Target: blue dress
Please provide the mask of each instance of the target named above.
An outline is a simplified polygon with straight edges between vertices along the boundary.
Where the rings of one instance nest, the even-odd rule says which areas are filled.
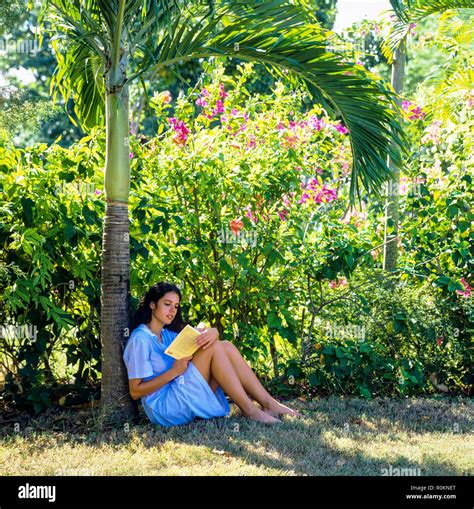
[[[230,407],[223,391],[220,387],[214,392],[200,372],[191,361],[184,373],[152,393],[141,398],[145,412],[151,422],[165,426],[171,426],[189,423],[197,417],[207,419],[229,415]],[[162,328],[162,344],[145,324],[141,324],[131,334],[124,349],[123,358],[127,368],[129,379],[140,378],[144,381],[152,379],[170,369],[173,365],[175,359],[163,352],[179,333]]]

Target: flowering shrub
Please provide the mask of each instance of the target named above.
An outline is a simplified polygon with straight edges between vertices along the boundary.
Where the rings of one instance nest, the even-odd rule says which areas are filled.
[[[347,128],[317,106],[308,105],[306,94],[277,83],[271,97],[251,96],[245,88],[253,65],[241,65],[239,74],[230,78],[219,64],[208,67],[207,81],[175,99],[166,90],[150,100],[158,121],[158,132],[152,139],[132,138],[130,150],[131,177],[131,283],[133,305],[150,285],[164,278],[179,283],[184,292],[183,309],[191,324],[203,320],[218,327],[222,338],[233,340],[261,377],[281,392],[304,391],[355,393],[368,398],[375,394],[402,395],[433,392],[445,385],[452,391],[465,391],[471,382],[467,378],[472,276],[472,180],[467,169],[472,148],[472,124],[451,125],[423,114],[423,107],[407,106],[407,127],[414,141],[400,190],[399,287],[391,286],[379,275],[383,250],[383,203],[363,195],[360,210],[348,207],[348,188],[352,159]],[[2,322],[37,326],[38,342],[0,343],[12,360],[3,394],[4,401],[14,401],[37,412],[57,399],[52,384],[71,375],[79,386],[100,379],[99,308],[99,250],[104,206],[101,189],[105,134],[99,130],[68,149],[40,145],[23,151],[1,146],[2,216],[0,235],[4,249],[1,260]],[[67,374],[59,373],[49,363],[64,354]],[[328,320],[329,330],[321,325]]]

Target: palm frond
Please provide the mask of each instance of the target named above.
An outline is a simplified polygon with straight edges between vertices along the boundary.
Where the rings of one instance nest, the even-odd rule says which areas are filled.
[[[402,40],[406,39],[412,25],[426,17],[433,14],[442,13],[448,10],[457,9],[472,9],[474,6],[474,0],[432,0],[428,2],[425,0],[390,0],[394,12],[398,19],[394,24],[389,34],[382,44],[382,53],[391,64],[395,52],[399,46]]]
[[[64,46],[57,40],[52,40],[52,44],[57,60],[57,67],[51,82],[51,88],[54,98],[59,91],[67,104],[71,97],[74,101],[74,112],[81,121],[81,125],[87,129],[104,123],[105,97],[104,67],[102,59],[85,44],[81,44],[76,41],[70,41],[68,45]],[[75,119],[70,116],[72,122],[76,125]]]
[[[157,68],[169,66],[176,62],[213,56],[231,56],[244,60],[262,63],[280,73],[288,72],[290,76],[306,84],[314,99],[326,101],[339,116],[350,132],[354,164],[351,177],[350,196],[354,202],[356,194],[360,198],[360,183],[369,192],[380,193],[383,183],[393,175],[387,164],[387,154],[400,166],[403,134],[397,119],[399,112],[392,102],[396,95],[384,85],[383,81],[349,63],[344,62],[341,56],[328,51],[326,32],[317,24],[309,23],[307,14],[296,6],[280,1],[247,1],[242,4],[238,2],[217,4],[214,18],[206,24],[197,25],[188,19],[176,19],[171,36],[165,33],[152,48],[144,42],[140,47],[143,59],[141,66],[130,79],[140,75],[152,66]],[[225,17],[224,27],[220,30],[218,24]]]

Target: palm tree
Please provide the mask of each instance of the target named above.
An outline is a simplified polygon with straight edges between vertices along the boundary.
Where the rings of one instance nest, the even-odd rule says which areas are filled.
[[[395,111],[391,108],[393,93],[385,88],[382,81],[344,61],[341,55],[328,51],[326,33],[303,3],[251,0],[247,1],[117,0],[48,0],[45,13],[56,36],[53,42],[58,61],[55,84],[66,98],[74,95],[77,115],[85,127],[102,123],[105,114],[106,136],[105,186],[106,210],[103,231],[101,315],[102,371],[101,406],[107,414],[121,410],[128,416],[132,403],[128,391],[127,377],[122,360],[122,349],[128,333],[129,273],[129,229],[128,206],[130,173],[129,164],[129,130],[128,91],[129,83],[140,78],[150,69],[160,70],[175,63],[200,58],[227,56],[263,63],[268,70],[295,83],[305,84],[315,100],[325,105],[331,112],[339,115],[350,132],[353,160],[350,188],[351,203],[360,197],[360,186],[379,195],[381,187],[391,173],[385,161],[388,153],[397,162],[400,153],[392,148],[401,145],[403,136]]]
[[[427,16],[456,9],[465,8],[474,6],[474,2],[470,0],[437,0],[429,2],[418,0],[390,0],[396,19],[389,34],[382,45],[382,52],[392,66],[392,86],[397,94],[402,95],[405,75],[406,47],[408,34],[413,26]],[[383,269],[389,271],[396,269],[398,254],[398,243],[395,241],[398,237],[399,209],[399,195],[400,173],[397,165],[389,158],[388,165],[393,171],[393,178],[389,181],[385,210],[385,223]],[[460,82],[465,83],[469,82],[463,75]],[[397,98],[398,106],[401,99]]]

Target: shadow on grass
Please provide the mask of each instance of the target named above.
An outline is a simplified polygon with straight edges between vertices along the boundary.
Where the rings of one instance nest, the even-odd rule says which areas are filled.
[[[412,399],[395,400],[379,399],[368,401],[355,398],[330,398],[307,402],[295,400],[287,404],[306,415],[301,419],[285,416],[281,424],[267,425],[244,419],[234,404],[230,416],[217,419],[197,420],[190,424],[168,428],[150,423],[142,411],[138,424],[129,424],[102,431],[95,427],[90,414],[65,411],[55,417],[55,421],[36,419],[28,436],[35,437],[34,433],[54,433],[56,445],[73,442],[92,446],[105,444],[119,446],[137,445],[137,437],[143,448],[160,447],[169,441],[176,443],[207,448],[220,457],[240,458],[245,464],[272,469],[292,475],[398,475],[432,475],[437,476],[466,475],[454,461],[437,461],[432,455],[421,462],[400,452],[389,453],[389,447],[384,454],[383,448],[389,443],[392,450],[397,450],[397,441],[404,448],[406,435],[417,438],[429,433],[446,434],[446,441],[453,433],[468,434],[472,428],[472,404],[468,400]],[[367,445],[382,437],[380,448],[368,455]],[[38,443],[34,448],[38,453],[45,447]]]

